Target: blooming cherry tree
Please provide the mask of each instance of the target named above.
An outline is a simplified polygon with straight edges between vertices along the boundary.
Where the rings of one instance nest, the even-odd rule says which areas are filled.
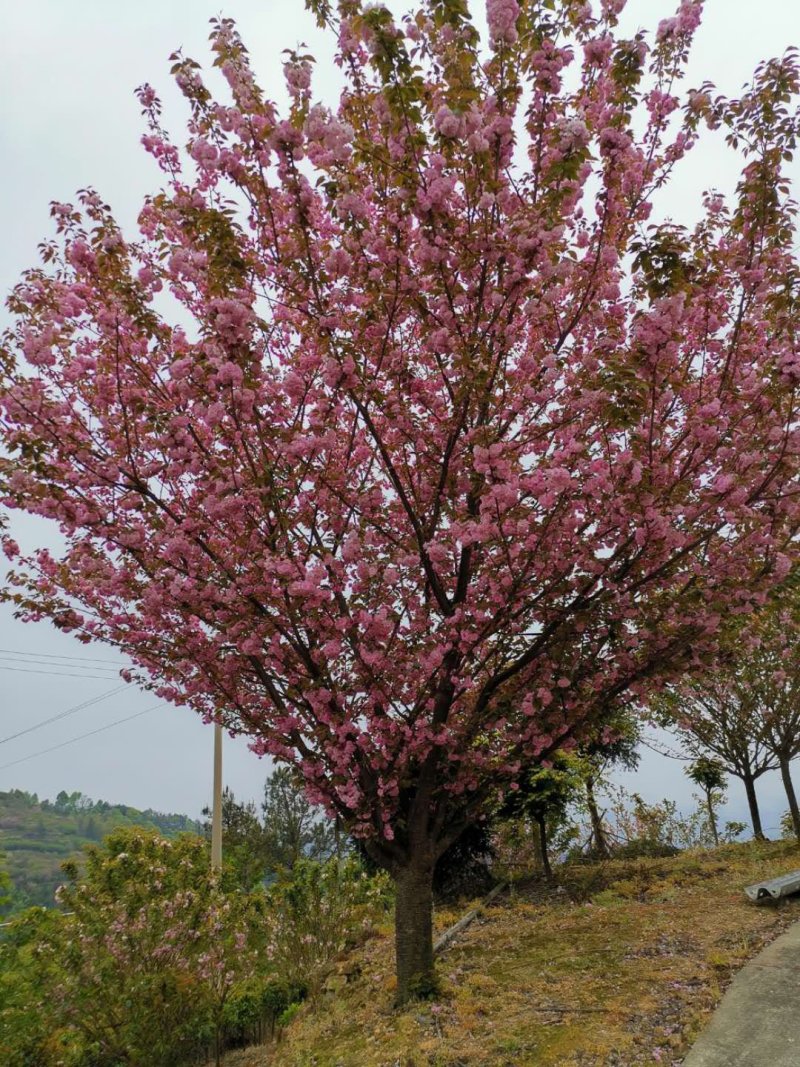
[[[264,97],[232,22],[215,21],[210,43],[227,91],[213,96],[195,62],[176,55],[174,73],[192,109],[185,151],[162,128],[157,94],[147,85],[138,91],[149,125],[144,144],[164,172],[164,189],[143,204],[137,236],[125,236],[96,192],[53,207],[58,235],[10,298],[17,325],[5,340],[1,412],[5,503],[56,521],[66,548],[17,558],[13,594],[26,618],[52,617],[60,627],[124,648],[161,695],[250,736],[255,750],[296,766],[312,799],[324,803],[396,878],[399,997],[431,976],[431,878],[436,859],[522,771],[598,728],[610,708],[710,655],[722,614],[748,612],[788,567],[787,545],[796,527],[798,350],[793,216],[783,171],[795,142],[795,56],[763,65],[741,101],[714,98],[708,86],[682,97],[679,80],[702,4],[688,0],[650,36],[621,37],[616,24],[625,0],[488,0],[488,38],[481,41],[464,0],[434,0],[400,22],[385,7],[314,0],[308,4],[334,37],[344,89],[334,107],[313,99],[311,56],[289,53],[284,108]],[[668,177],[699,138],[703,123],[725,128],[744,165],[734,198],[709,193],[695,229],[653,221]]]
[[[703,751],[715,755],[727,772],[741,778],[746,788],[756,838],[764,838],[755,795],[755,779],[768,770],[779,769],[789,805],[789,818],[795,835],[800,841],[800,809],[789,766],[800,754],[800,591],[797,570],[773,593],[768,604],[753,618],[738,620],[725,627],[719,656],[711,669],[685,679],[658,696],[653,705],[663,721],[676,727],[685,747],[695,755]]]
[[[795,576],[795,581],[783,597],[776,597],[769,609],[761,612],[751,637],[753,646],[749,656],[741,655],[738,661],[731,665],[731,686],[741,704],[749,704],[743,699],[745,686],[749,686],[756,713],[756,726],[765,748],[772,754],[780,771],[789,806],[789,818],[796,838],[800,842],[800,807],[792,778],[790,765],[800,754],[800,599]]]
[[[687,752],[696,761],[709,760],[719,763],[726,774],[739,778],[744,786],[754,837],[758,840],[765,840],[755,783],[766,773],[776,769],[777,763],[764,735],[757,698],[736,682],[731,664],[718,664],[707,672],[685,677],[654,698],[648,712],[659,725],[673,729]]]

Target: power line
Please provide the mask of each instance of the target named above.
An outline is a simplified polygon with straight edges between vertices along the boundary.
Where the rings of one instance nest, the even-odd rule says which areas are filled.
[[[75,656],[67,654],[57,654],[41,652],[30,652],[0,648],[0,653],[26,657],[67,660],[76,660],[88,662],[113,664],[116,662],[109,659],[92,657],[79,656]]]
[[[120,719],[51,747],[44,749],[22,758],[0,766],[0,770],[4,770],[75,743],[142,716],[165,705],[162,702],[130,716]]]
[[[107,666],[89,661],[57,661],[52,659],[42,660],[32,657],[24,658],[16,654],[5,654],[0,651],[0,660],[23,667],[43,667],[47,669],[58,669],[99,671],[104,673],[117,671],[123,667],[123,663]]]
[[[112,675],[106,674],[92,674],[84,672],[47,671],[30,668],[8,666],[4,664],[0,664],[0,670],[22,673],[31,673],[39,675],[103,680],[108,681]]]
[[[128,687],[125,683],[106,692],[63,711],[47,719],[41,721],[16,733],[0,739],[0,745],[18,738],[45,726],[65,718],[121,692]]]
[[[677,753],[669,750],[666,746],[663,748],[656,747],[656,745],[643,737],[639,738],[640,743],[652,751],[660,755],[668,758],[686,762],[693,762],[693,757]]]
[[[117,674],[125,665],[121,663],[115,666],[101,666],[93,663],[44,661],[33,659],[26,659],[13,655],[0,654],[0,661],[4,661],[17,669],[38,669],[42,668],[48,671],[61,670],[87,672],[98,672],[102,674]]]

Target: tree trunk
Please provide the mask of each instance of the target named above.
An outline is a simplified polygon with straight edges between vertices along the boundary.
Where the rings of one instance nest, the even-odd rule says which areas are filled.
[[[335,855],[337,862],[341,860],[341,837],[340,820],[338,816],[335,817],[334,824]]]
[[[546,822],[544,817],[537,817],[536,821],[540,846],[540,852],[543,872],[548,882],[552,880],[552,872],[549,860],[547,835],[546,828]]]
[[[397,981],[397,1002],[401,1004],[416,996],[432,992],[436,988],[433,960],[432,914],[433,898],[433,864],[427,865],[416,864],[412,861],[409,865],[396,872],[395,941]]]
[[[755,839],[762,841],[766,840],[761,823],[760,815],[755,788],[754,779],[752,775],[743,775],[742,780],[745,787],[748,805]]]
[[[796,838],[800,841],[800,812],[790,772],[789,761],[784,758],[780,758],[779,763],[781,774],[789,805],[793,827]]]
[[[608,858],[611,853],[594,791],[594,782],[592,777],[587,777],[585,783],[587,802],[595,849],[602,858]]]
[[[542,841],[537,820],[534,818],[531,825],[532,835],[532,840],[535,868],[537,872],[544,873],[545,865],[542,848]]]
[[[710,828],[715,846],[719,846],[719,838],[715,814],[713,806],[711,791],[707,789],[706,794],[706,801]]]

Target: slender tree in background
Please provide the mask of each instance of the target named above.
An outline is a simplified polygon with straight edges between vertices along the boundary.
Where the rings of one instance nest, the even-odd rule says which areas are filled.
[[[800,593],[796,575],[792,575],[792,580],[760,615],[751,640],[749,653],[743,657],[737,667],[736,678],[737,693],[747,691],[755,706],[762,741],[777,762],[788,801],[792,826],[796,837],[800,842],[800,808],[791,775],[790,764],[800,753]]]
[[[596,787],[598,782],[598,776],[592,766],[584,778],[585,799],[591,827],[591,838],[590,847],[592,852],[601,858],[608,858],[611,853],[611,848],[606,827],[598,803]]]
[[[745,788],[754,836],[759,842],[765,840],[755,787],[756,781],[778,765],[766,744],[758,719],[755,702],[749,691],[739,689],[733,684],[730,673],[718,665],[715,670],[658,697],[653,704],[661,725],[675,728],[685,748],[695,760],[710,758],[719,762],[726,774],[739,779]]]
[[[5,854],[0,850],[0,916],[4,915],[11,902],[11,880],[6,867],[6,861]]]
[[[510,792],[500,812],[500,817],[524,818],[532,823],[534,850],[539,868],[549,882],[553,878],[550,860],[550,828],[565,820],[567,809],[576,799],[584,784],[578,759],[556,756],[549,767],[539,767],[521,778],[517,789]]]
[[[701,757],[690,764],[685,771],[687,776],[702,789],[707,811],[709,828],[715,846],[719,846],[719,835],[715,808],[715,804],[722,802],[724,798],[725,772],[721,764],[717,760]]]
[[[787,797],[794,832],[800,841],[800,812],[789,765],[800,753],[800,597],[795,574],[775,594],[766,607],[744,625],[733,627],[726,641],[726,654],[711,674],[699,677],[692,684],[695,702],[702,702],[705,712],[698,737],[712,751],[708,719],[716,720],[718,748],[723,733],[729,735],[729,748],[748,753],[765,769],[779,768]]]
[[[758,718],[756,705],[751,693],[736,686],[731,668],[718,665],[715,670],[685,683],[679,688],[661,694],[653,701],[653,710],[661,725],[674,728],[687,752],[696,760],[711,758],[718,762],[726,773],[740,779],[744,785],[754,836],[758,840],[765,840],[756,791],[756,782],[763,774],[777,766],[775,758],[765,742]]]
[[[262,803],[263,831],[267,862],[271,870],[283,868],[291,871],[301,859],[326,860],[337,854],[338,839],[334,823],[316,806],[311,804],[300,786],[296,775],[289,768],[281,767],[274,770],[267,779]]]
[[[591,830],[589,846],[592,852],[601,858],[610,858],[612,849],[606,824],[599,806],[598,792],[608,780],[609,772],[613,769],[635,770],[639,762],[638,748],[640,733],[638,721],[629,713],[617,711],[600,731],[586,737],[580,745],[581,762],[585,804]]]
[[[244,803],[237,801],[233,792],[229,787],[225,787],[222,794],[222,821],[223,855],[225,864],[235,870],[240,884],[246,889],[251,889],[264,879],[267,867],[267,853],[264,830],[259,819],[255,804],[251,802]],[[201,811],[205,819],[203,830],[206,837],[210,842],[212,829],[211,823],[212,811],[209,806]]]
[[[800,811],[790,771],[790,762],[800,754],[800,601],[797,576],[794,572],[774,593],[765,607],[744,623],[736,620],[725,629],[723,652],[714,668],[680,687],[680,693],[658,698],[657,703],[691,740],[689,746],[693,752],[707,751],[722,761],[725,770],[742,778],[746,789],[756,837],[763,837],[755,794],[755,780],[767,770],[780,769],[794,832],[800,841]]]
[[[335,41],[344,89],[334,109],[312,99],[312,59],[293,52],[285,65],[289,104],[282,111],[262,93],[232,22],[214,21],[210,47],[228,90],[217,100],[192,59],[176,56],[174,72],[191,110],[185,154],[161,127],[159,99],[149,86],[138,92],[150,128],[143,142],[164,170],[166,187],[145,201],[136,238],[126,238],[95,191],[52,206],[58,234],[9,298],[17,322],[4,341],[0,417],[5,504],[55,520],[66,545],[24,554],[5,536],[20,613],[125,649],[161,696],[250,734],[255,748],[297,768],[312,801],[324,803],[395,878],[398,998],[432,981],[431,883],[437,857],[531,764],[590,735],[615,701],[702,664],[715,648],[721,615],[750,611],[789,567],[786,549],[797,523],[797,276],[793,211],[784,173],[795,143],[798,76],[794,54],[761,66],[740,102],[677,90],[702,4],[687,0],[650,35],[623,38],[615,27],[625,0],[488,0],[488,40],[480,41],[465,0],[430,0],[418,14],[397,23],[385,7],[314,0],[309,5]],[[694,147],[704,123],[723,128],[743,167],[732,198],[709,192],[694,230],[656,221],[672,169]]]

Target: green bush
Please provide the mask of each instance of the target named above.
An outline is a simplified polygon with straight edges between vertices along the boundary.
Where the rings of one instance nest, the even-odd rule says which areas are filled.
[[[670,857],[680,853],[681,849],[675,845],[648,837],[634,838],[618,846],[614,851],[615,858],[627,859],[642,858],[657,858]]]
[[[29,909],[4,930],[0,946],[0,1062],[6,1067],[43,1067],[52,1063],[63,1063],[65,1067],[91,1067],[87,1048],[70,1032],[49,1016],[47,1004],[50,992],[61,971],[46,955],[42,957],[40,946],[56,940],[60,934],[62,918],[58,913],[37,907]]]
[[[263,1041],[288,1020],[336,954],[356,942],[389,905],[388,879],[367,877],[356,861],[319,863],[304,861],[267,891],[247,893],[236,888],[235,872],[211,877],[207,842],[188,834],[169,841],[153,832],[126,829],[113,832],[101,846],[88,846],[84,865],[64,864],[67,881],[58,894],[63,911],[33,908],[13,920],[0,944],[0,1064],[4,1067],[169,1067],[200,1062],[226,1048]]]
[[[225,1044],[225,1006],[238,987],[266,963],[263,933],[263,898],[229,891],[222,882],[209,876],[209,856],[205,841],[188,835],[169,841],[151,832],[122,830],[112,833],[101,848],[88,848],[84,874],[73,864],[65,864],[67,883],[58,894],[65,912],[32,910],[15,920],[2,947],[2,981],[14,991],[1,1008],[3,1063],[19,1067],[88,1067],[146,1063],[150,1067],[174,1067]]]
[[[272,977],[251,980],[234,991],[225,1005],[223,1016],[226,1045],[244,1046],[253,1043],[259,1043],[274,1035],[276,1025],[283,1015],[293,1004],[302,1002],[307,996],[307,987],[301,983],[291,983],[285,978]]]
[[[293,1002],[282,1012],[277,1021],[278,1025],[282,1027],[288,1026],[296,1016],[302,1005],[298,1002]]]
[[[368,876],[357,859],[350,858],[322,863],[306,860],[298,862],[292,872],[267,889],[266,919],[271,953],[281,974],[291,983],[318,984],[328,964],[340,953],[356,944],[379,918],[385,914],[391,902],[391,883],[385,874]]]

